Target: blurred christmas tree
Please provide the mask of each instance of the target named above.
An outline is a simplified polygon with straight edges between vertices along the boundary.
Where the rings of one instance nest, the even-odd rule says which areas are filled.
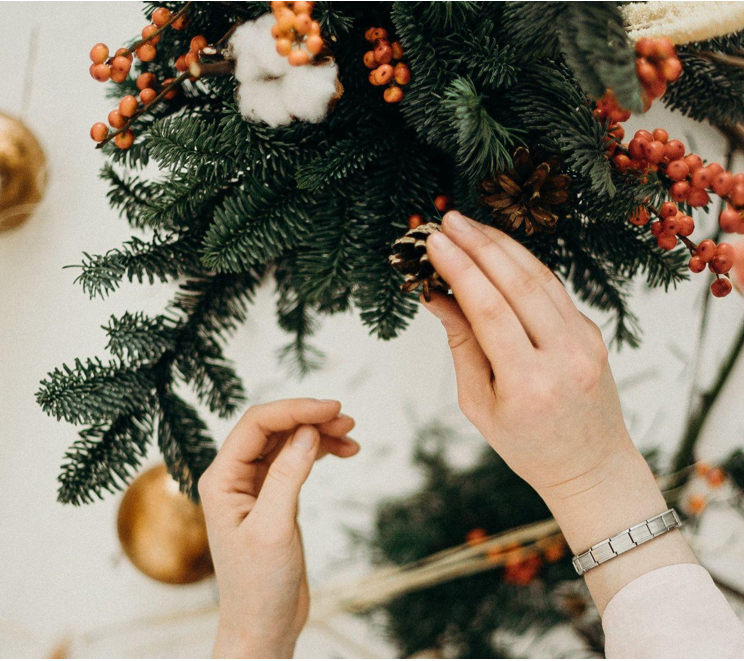
[[[693,272],[711,265],[716,296],[730,292],[728,244],[693,244],[690,207],[707,207],[712,192],[722,200],[720,223],[724,231],[743,231],[744,183],[715,163],[706,165],[663,131],[640,132],[626,145],[621,122],[658,99],[700,121],[707,120],[731,134],[744,116],[744,78],[738,54],[744,40],[739,34],[697,42],[695,35],[673,36],[677,44],[657,34],[631,41],[621,3],[346,2],[203,2],[148,5],[142,39],[114,53],[100,43],[91,52],[93,78],[111,81],[120,106],[90,131],[109,159],[101,174],[110,184],[109,202],[140,234],[104,255],[85,255],[77,281],[90,296],[106,296],[125,281],[180,281],[180,291],[166,313],[152,318],[135,311],[112,319],[106,329],[112,361],[78,360],[51,373],[37,395],[47,413],[86,427],[69,452],[61,476],[60,501],[80,504],[128,482],[154,434],[172,474],[190,495],[215,450],[197,410],[176,393],[180,384],[189,384],[205,407],[227,417],[243,403],[242,383],[223,354],[225,337],[243,320],[258,286],[272,277],[277,286],[278,324],[294,336],[284,353],[302,373],[317,364],[318,352],[309,344],[319,316],[356,309],[371,332],[386,340],[401,332],[416,312],[416,296],[400,289],[404,278],[387,264],[392,243],[411,227],[434,219],[450,205],[479,220],[508,229],[572,287],[580,298],[613,315],[616,342],[636,344],[639,332],[628,302],[630,280],[641,275],[650,286],[669,287],[685,277],[688,257]],[[154,179],[139,173],[152,160],[163,175]]]

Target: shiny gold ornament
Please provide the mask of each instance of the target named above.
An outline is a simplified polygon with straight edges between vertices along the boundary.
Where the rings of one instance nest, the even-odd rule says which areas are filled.
[[[12,228],[22,223],[32,215],[43,196],[47,178],[46,160],[43,150],[33,133],[19,120],[0,112],[0,231]]]
[[[179,491],[178,485],[169,475],[164,464],[144,472],[132,483],[125,493],[119,509],[117,526],[119,539],[126,555],[141,572],[153,579],[169,584],[186,584],[195,582],[212,575],[214,571],[209,550],[205,520],[201,506],[195,504]]]

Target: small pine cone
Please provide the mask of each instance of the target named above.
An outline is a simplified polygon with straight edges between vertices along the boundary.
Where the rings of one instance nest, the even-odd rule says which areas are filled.
[[[569,176],[561,173],[561,161],[556,157],[549,157],[539,150],[535,150],[532,154],[525,147],[518,147],[513,156],[513,169],[494,174],[478,183],[482,194],[479,199],[482,204],[490,209],[492,215],[505,230],[514,231],[523,224],[527,235],[542,231],[554,231],[558,217],[553,209],[568,200],[568,187],[571,181]]]
[[[393,252],[389,257],[389,262],[392,267],[400,271],[404,276],[405,281],[401,288],[404,292],[410,292],[422,285],[425,301],[431,301],[430,290],[438,290],[446,293],[450,288],[434,269],[429,260],[426,248],[426,241],[431,232],[442,231],[439,223],[429,222],[410,230],[402,237],[393,242]]]

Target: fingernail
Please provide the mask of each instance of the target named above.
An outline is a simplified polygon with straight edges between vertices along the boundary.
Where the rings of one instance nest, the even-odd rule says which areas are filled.
[[[319,402],[324,403],[330,403],[339,404],[338,400],[332,399],[320,399]]]
[[[305,452],[312,450],[315,444],[317,433],[312,427],[300,427],[295,433],[292,440],[292,445]]]
[[[444,253],[448,253],[454,251],[456,247],[452,241],[441,232],[437,231],[432,233],[428,239],[436,249]]]
[[[456,211],[449,211],[446,216],[446,222],[447,226],[458,231],[462,231],[471,229],[471,225],[466,218]]]

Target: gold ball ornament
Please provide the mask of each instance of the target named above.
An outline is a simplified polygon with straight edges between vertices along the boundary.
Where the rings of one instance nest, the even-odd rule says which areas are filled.
[[[35,136],[22,121],[0,112],[0,231],[10,229],[22,223],[32,215],[43,196],[47,178],[46,157]]]
[[[213,574],[214,570],[209,549],[205,521],[202,508],[179,491],[178,485],[168,473],[165,465],[159,465],[143,473],[126,490],[119,509],[117,525],[119,539],[126,556],[142,573],[158,581],[171,584],[187,584],[196,582]]]

